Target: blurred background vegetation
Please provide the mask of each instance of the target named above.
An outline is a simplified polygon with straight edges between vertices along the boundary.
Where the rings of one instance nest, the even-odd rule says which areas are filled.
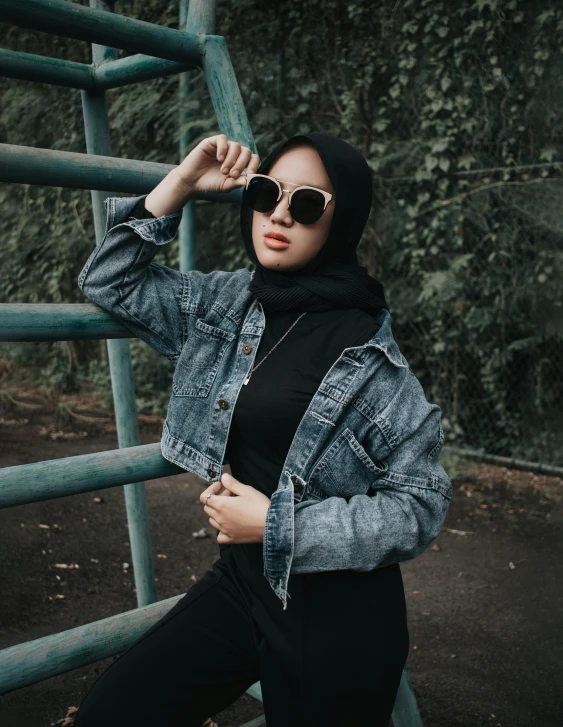
[[[374,172],[374,205],[359,251],[360,261],[385,286],[395,337],[430,400],[441,405],[447,443],[563,466],[563,249],[563,8],[558,0],[458,0],[298,1],[219,0],[216,33],[225,36],[261,158],[281,140],[301,131],[323,131],[338,135],[362,151]],[[0,184],[1,229],[0,302],[87,302],[77,286],[77,277],[95,243],[89,191],[53,187]],[[108,91],[113,153],[119,157],[178,164],[180,135],[190,133],[190,149],[206,136],[220,132],[201,72],[192,72],[190,97],[183,102],[189,121],[179,127],[178,75]],[[86,153],[79,91],[0,77],[0,143]],[[112,408],[105,341],[0,345],[0,380],[5,390],[19,382],[41,387],[51,398],[93,386],[105,407]],[[242,244],[235,204],[197,203],[197,269],[252,269]],[[131,341],[139,411],[165,416],[173,376],[167,362],[141,341]],[[90,44],[0,24],[1,47],[90,64]],[[115,12],[178,29],[178,3],[174,0],[125,0],[116,3]],[[160,250],[158,262],[179,267],[178,240]]]

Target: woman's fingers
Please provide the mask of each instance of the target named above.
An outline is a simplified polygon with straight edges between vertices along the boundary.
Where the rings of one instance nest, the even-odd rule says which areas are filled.
[[[247,173],[256,173],[260,163],[260,159],[258,154],[252,154],[251,157],[250,163],[248,164]]]
[[[228,489],[223,487],[222,483],[219,481],[213,483],[202,492],[200,496],[200,502],[205,505],[209,505],[206,495],[213,494],[211,495],[226,496],[233,496],[233,493]]]
[[[217,530],[221,531],[221,526],[218,521],[216,521],[213,517],[209,517],[209,524]]]
[[[206,495],[212,494],[213,495],[219,494],[222,487],[222,485],[220,481],[213,483],[202,492],[200,496],[200,500],[204,505],[208,504]]]
[[[220,134],[215,137],[216,145],[216,158],[221,163],[221,172],[233,176],[239,176],[242,172],[242,170],[248,167],[248,172],[256,172],[260,162],[259,154],[253,154],[251,150],[248,146],[244,146],[233,140],[229,140],[225,134]]]
[[[221,134],[216,137],[217,149],[217,157],[218,161],[223,161],[227,153],[228,149],[228,140],[226,134]]]
[[[228,141],[229,148],[225,159],[221,166],[221,170],[224,174],[228,174],[230,170],[233,166],[238,158],[241,150],[241,146],[238,142],[232,141]]]
[[[251,150],[247,147],[242,146],[241,150],[238,158],[231,170],[231,174],[233,177],[237,177],[241,174],[243,169],[248,166],[250,159],[251,161],[252,154]]]

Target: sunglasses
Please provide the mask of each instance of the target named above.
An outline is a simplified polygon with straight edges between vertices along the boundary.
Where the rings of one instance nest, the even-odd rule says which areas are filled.
[[[282,189],[280,182],[288,183],[270,176],[256,173],[246,174],[246,185],[244,189],[243,200],[254,210],[260,212],[269,212],[277,206],[283,192],[289,192],[288,207],[290,213],[295,221],[302,224],[311,224],[315,222],[321,217],[333,195],[321,189],[304,185],[296,187],[293,191]]]

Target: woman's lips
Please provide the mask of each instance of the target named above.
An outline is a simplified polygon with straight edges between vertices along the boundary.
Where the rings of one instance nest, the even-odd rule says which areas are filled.
[[[266,235],[264,238],[264,244],[272,249],[280,250],[278,249],[284,249],[288,247],[290,243],[279,240],[275,238],[270,237]]]

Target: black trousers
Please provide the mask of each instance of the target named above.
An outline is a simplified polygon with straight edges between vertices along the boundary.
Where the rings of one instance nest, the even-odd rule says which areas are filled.
[[[152,626],[98,678],[75,715],[75,727],[197,727],[236,701],[254,682],[261,681],[267,727],[342,727],[351,726],[388,727],[401,676],[410,649],[402,575],[398,564],[366,572],[347,570],[290,575],[288,590],[291,597],[285,610],[264,576],[261,544],[222,546],[220,558],[165,616]]]

